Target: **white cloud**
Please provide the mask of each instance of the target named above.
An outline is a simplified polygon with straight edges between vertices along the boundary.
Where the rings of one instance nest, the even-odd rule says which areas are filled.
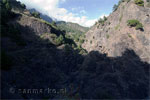
[[[89,27],[93,25],[96,21],[98,19],[94,19],[90,20],[85,16],[77,17],[78,14],[77,13],[75,14],[68,11],[67,9],[63,8],[59,8],[58,5],[59,3],[67,1],[65,0],[32,0],[32,2],[28,0],[17,0],[20,1],[26,4],[28,6],[26,7],[33,8],[34,8],[40,12],[46,14],[51,17],[55,18],[59,20],[64,20],[62,21],[77,23],[83,26]],[[80,10],[79,12],[80,14],[84,14],[87,12],[84,10]],[[72,11],[77,9],[79,8],[72,8]]]

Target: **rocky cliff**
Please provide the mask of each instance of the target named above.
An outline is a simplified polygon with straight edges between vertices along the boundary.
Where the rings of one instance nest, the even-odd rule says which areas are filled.
[[[82,45],[90,52],[88,53],[83,49],[76,44],[72,38],[65,37],[63,32],[58,29],[58,27],[54,26],[49,23],[42,20],[42,19],[31,16],[28,10],[24,9],[24,10],[20,12],[17,6],[17,10],[9,11],[5,13],[7,11],[4,6],[6,4],[2,4],[1,43],[1,99],[49,99],[47,100],[56,99],[127,99],[150,99],[149,90],[150,90],[149,83],[149,68],[150,64],[146,62],[149,55],[148,47],[149,39],[148,41],[149,31],[149,12],[149,8],[145,7],[140,7],[134,4],[133,1],[121,3],[118,9],[109,16],[104,24],[97,23],[86,35],[87,42]],[[139,13],[139,16],[143,16],[143,18],[135,17],[144,25],[143,30],[135,30],[135,27],[130,28],[125,21],[131,18],[124,15],[125,14],[129,13],[128,8],[132,7],[133,5],[138,11],[134,14]],[[130,15],[133,19],[136,15],[132,15],[132,11]],[[121,15],[123,9],[125,10],[122,16]],[[140,58],[137,54],[138,54],[142,57]],[[142,61],[141,58],[145,60],[146,61]],[[145,11],[141,11],[142,8]],[[10,15],[8,17],[7,13]]]
[[[130,49],[134,50],[140,57],[143,61],[146,61],[150,63],[150,9],[148,6],[147,8],[148,1],[144,0],[144,6],[137,6],[139,5],[135,4],[135,0],[124,0],[119,6],[117,10],[110,14],[107,18],[107,20],[103,23],[105,24],[98,23],[91,28],[86,34],[86,41],[83,45],[84,48],[89,51],[96,50],[102,53],[106,53],[108,56],[112,57],[121,56],[122,54],[127,48]],[[135,27],[131,27],[127,25],[127,21],[129,20],[133,20],[133,19],[137,20],[142,23],[143,27],[143,30],[136,30]]]

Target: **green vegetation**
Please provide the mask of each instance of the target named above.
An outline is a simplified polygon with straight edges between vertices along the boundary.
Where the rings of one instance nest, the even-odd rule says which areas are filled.
[[[91,39],[90,44],[92,44],[92,40]]]
[[[13,13],[11,11],[12,8],[9,2],[9,0],[2,0],[1,2],[0,0],[1,8],[1,18],[0,16],[1,19],[0,19],[2,22],[0,23],[5,24],[6,24],[6,23],[10,18],[11,16],[12,18]],[[2,19],[2,18],[3,18],[4,19]]]
[[[139,30],[143,30],[143,25],[137,20],[136,20],[132,19],[134,20],[129,20],[127,21],[127,25],[131,27],[135,27],[137,31],[139,28]]]
[[[80,39],[82,40],[79,40],[80,44],[83,44],[84,43],[84,39]]]
[[[116,11],[118,9],[118,5],[116,3],[113,7],[113,11]]]
[[[40,21],[48,25],[48,26],[52,26],[53,25],[48,22],[42,19]]]
[[[103,26],[105,22],[106,20],[107,22],[107,17],[105,15],[104,17],[99,19],[98,22]]]
[[[61,35],[60,35],[55,39],[56,45],[60,45],[65,43],[64,37]]]
[[[21,3],[20,1],[12,0],[1,0],[2,2],[2,4],[6,4],[7,9],[11,10],[11,8],[12,8],[17,11],[21,12],[25,10],[23,9],[27,9],[26,8],[25,4]]]
[[[74,34],[72,35],[72,39],[73,39],[77,42],[79,42],[81,34]]]
[[[59,22],[57,25],[57,26],[61,31],[65,31],[68,35],[68,33],[71,34],[83,34],[87,32],[89,28],[80,26],[80,25],[73,23]]]
[[[44,39],[50,41],[50,43],[52,43],[56,45],[56,46],[65,45],[64,51],[65,49],[66,52],[70,52],[68,51],[74,50],[81,54],[86,54],[86,50],[81,47],[82,43],[84,43],[84,39],[79,39],[79,42],[77,44],[73,41],[72,36],[67,34],[65,35],[61,34],[58,36],[55,34],[47,33],[45,33],[40,36],[43,40]]]
[[[77,43],[83,44],[84,42],[84,36],[86,35],[78,33],[77,34],[73,34],[69,35],[71,37],[69,38],[73,40]]]
[[[107,34],[106,36],[108,40],[110,36]]]
[[[119,23],[116,27],[115,25],[115,30],[118,30],[120,28],[120,24]]]
[[[131,33],[128,33],[128,37],[132,38],[133,37],[129,34]]]
[[[86,52],[85,51],[81,46],[85,41],[84,39],[85,37],[85,32],[87,32],[89,28],[83,27],[77,24],[73,23],[70,23],[61,22],[57,23],[57,28],[59,29],[65,33],[64,40],[65,38],[65,44],[69,44],[70,46],[71,47],[75,50],[82,54]]]
[[[52,23],[53,26],[57,27],[56,22],[54,20]]]
[[[63,32],[56,26],[58,25],[53,25],[53,24],[46,21],[42,19],[37,19],[40,21],[43,23],[44,23],[52,28],[51,30],[53,30],[51,32],[56,34],[57,33]]]
[[[123,15],[122,13],[119,19],[120,23],[122,21]]]
[[[26,9],[26,5],[22,3],[21,6],[23,9]]]
[[[142,0],[136,0],[134,1],[136,5],[137,4],[139,6],[144,6],[144,1]]]
[[[116,3],[113,7],[113,12],[116,11],[122,2],[127,2],[127,3],[131,0],[120,0],[117,5]]]
[[[120,0],[117,5],[116,3],[113,7],[113,11],[116,11],[122,2],[126,1],[124,0]]]
[[[36,18],[40,18],[40,13],[38,12],[33,12],[30,14]]]

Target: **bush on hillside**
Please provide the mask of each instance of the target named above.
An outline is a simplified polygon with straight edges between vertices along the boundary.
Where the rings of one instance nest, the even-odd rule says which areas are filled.
[[[56,27],[57,26],[55,21],[52,21],[52,25]]]
[[[113,12],[117,10],[118,9],[118,5],[115,4],[113,7]]]
[[[65,41],[63,35],[60,35],[60,36],[56,38],[55,43],[56,41],[56,45],[60,45],[65,43]]]
[[[136,30],[139,30],[137,29],[142,30],[143,30],[143,26],[140,22],[137,26],[136,24]]]
[[[113,12],[116,11],[122,2],[127,2],[127,3],[131,1],[129,0],[120,0],[117,5],[116,3],[113,7]]]
[[[11,10],[12,8],[9,2],[9,0],[2,0],[1,3],[2,10],[6,10],[7,12]]]
[[[36,18],[40,18],[40,13],[36,12],[33,12],[30,14]]]
[[[105,15],[104,17],[99,19],[98,21],[101,25],[102,23],[102,27],[104,24],[106,20],[107,22],[107,17]]]
[[[23,9],[26,9],[26,5],[22,3],[21,6]]]
[[[139,6],[144,6],[144,1],[142,0],[136,0],[134,1],[136,5],[137,4]]]
[[[116,11],[122,2],[127,2],[127,3],[131,0],[120,0],[117,5],[116,3],[113,7],[113,12]]]
[[[84,39],[80,39],[79,41],[81,45],[82,44],[84,43]]]
[[[138,29],[143,30],[143,25],[137,20],[136,20],[132,19],[134,20],[129,20],[127,21],[127,25],[131,27],[135,27],[138,31]]]

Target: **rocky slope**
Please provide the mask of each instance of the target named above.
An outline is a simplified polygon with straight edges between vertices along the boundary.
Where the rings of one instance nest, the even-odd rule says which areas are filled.
[[[54,26],[42,20],[43,19],[36,18],[30,15],[29,11],[25,9],[21,12],[17,10],[13,9],[12,12],[8,12],[10,16],[6,16],[7,14],[3,12],[1,27],[2,31],[1,32],[1,64],[1,99],[49,99],[47,100],[56,99],[121,99],[150,99],[149,90],[149,68],[150,64],[146,62],[141,61],[141,59],[134,51],[129,49],[125,50],[121,56],[117,57],[110,57],[105,54],[101,53],[99,49],[95,49],[98,47],[94,47],[94,39],[92,43],[93,50],[85,43],[89,53],[84,54],[81,52],[84,49],[80,48],[80,49],[74,48],[75,44],[72,39],[64,37],[64,33]],[[105,29],[106,25],[102,26],[97,24],[93,28],[93,34],[91,33],[92,29],[88,32],[86,37],[90,40],[94,34],[96,40],[101,39],[100,44],[103,46],[101,42],[104,38],[104,45],[106,45],[105,40],[106,42],[106,34],[100,33],[103,31],[97,27],[99,26]],[[129,29],[136,32],[137,36],[141,34],[149,34],[145,28],[147,24],[143,24],[144,26],[144,32],[140,31],[134,30],[134,28]],[[119,35],[119,31],[117,29],[116,34],[117,38],[124,35]],[[142,51],[147,49],[144,45]],[[96,30],[99,35],[95,34],[95,29]],[[6,11],[3,5],[2,10]],[[133,45],[132,41],[127,41]],[[125,46],[120,44],[119,46],[123,47]],[[118,50],[117,55],[121,52]],[[126,36],[125,40],[129,38],[124,34]],[[143,53],[148,53],[147,50]],[[115,19],[117,17],[111,16]],[[116,25],[115,22],[111,23]],[[109,17],[107,21],[110,21]],[[110,36],[110,38],[116,33]],[[113,39],[118,40],[114,37]],[[127,30],[129,28],[126,26]],[[143,33],[146,31],[148,33]],[[132,2],[130,2],[132,6]],[[123,3],[122,5],[127,3]],[[138,41],[142,39],[136,40]]]
[[[150,63],[150,27],[150,8],[146,6],[148,2],[145,0],[144,1],[144,7],[136,5],[134,2],[134,0],[131,0],[128,2],[124,0],[119,6],[117,10],[110,14],[107,19],[104,23],[104,25],[98,23],[95,25],[87,32],[86,37],[86,41],[83,45],[84,48],[89,51],[89,52],[94,50],[98,51],[102,53],[106,53],[108,56],[112,57],[121,56],[122,54],[127,48],[130,49],[134,50],[140,57],[143,61],[146,61]],[[133,27],[129,27],[127,24],[127,21],[134,19],[135,19],[139,21],[143,24],[144,28],[143,31],[139,30],[137,30]]]

